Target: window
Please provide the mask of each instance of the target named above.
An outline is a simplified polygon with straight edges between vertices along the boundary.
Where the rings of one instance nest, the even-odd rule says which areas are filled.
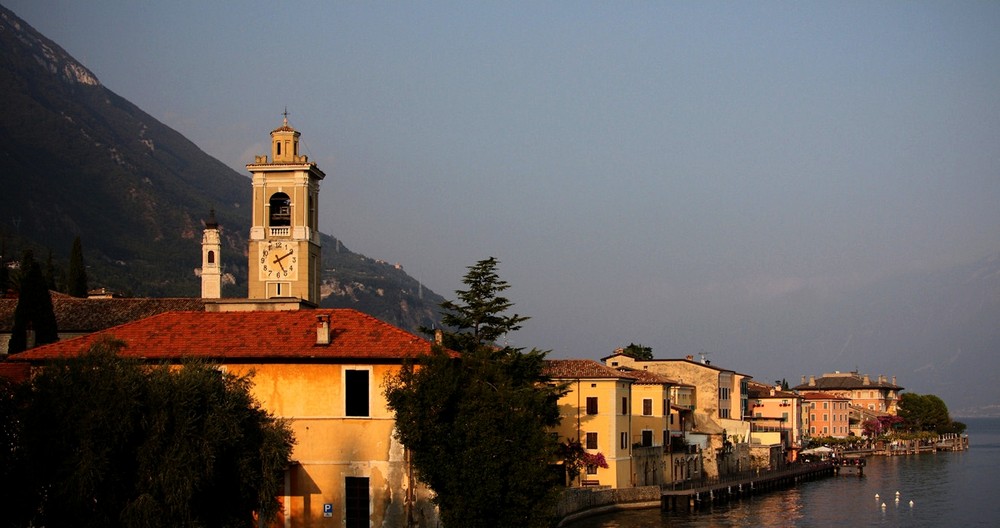
[[[626,397],[622,397],[622,401],[621,414],[623,415],[627,415],[629,414],[628,405],[628,398]]]
[[[213,251],[208,251],[207,258],[207,263],[210,264],[214,264],[215,262],[215,252]]]
[[[598,397],[586,397],[586,414],[590,415],[594,415],[598,414]]]
[[[627,449],[628,445],[628,433],[623,431],[620,435],[620,445],[621,449]]]
[[[598,468],[596,465],[588,464],[586,467],[586,474],[589,475],[596,475],[598,472]]]
[[[828,414],[823,414],[823,420],[824,422],[828,422],[829,420]]]
[[[653,399],[643,399],[643,408],[642,412],[644,416],[651,416],[653,413]]]
[[[823,407],[824,409],[828,409],[828,402],[823,402]]]
[[[642,430],[641,435],[641,445],[644,447],[648,447],[653,445],[653,430]]]
[[[594,432],[587,432],[586,435],[586,449],[598,449],[598,433]]]
[[[344,527],[351,528],[368,528],[370,524],[369,515],[370,508],[369,487],[369,478],[365,477],[346,477],[345,482],[345,490],[344,511],[346,523]]]
[[[370,370],[360,370],[344,369],[345,415],[356,417],[366,417],[370,416],[369,405],[369,382]]]
[[[787,421],[789,417],[788,414],[788,412],[782,412],[782,420]]]
[[[276,155],[279,156],[281,155],[281,143],[280,141],[275,143],[276,147]]]

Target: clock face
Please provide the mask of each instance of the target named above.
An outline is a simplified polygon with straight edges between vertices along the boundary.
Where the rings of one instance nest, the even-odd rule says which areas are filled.
[[[297,276],[297,268],[298,252],[294,244],[284,241],[275,241],[264,241],[259,244],[258,267],[260,280],[271,280],[284,279],[295,280]]]

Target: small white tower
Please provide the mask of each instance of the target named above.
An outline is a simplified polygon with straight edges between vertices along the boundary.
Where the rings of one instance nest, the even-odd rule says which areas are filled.
[[[213,209],[210,213],[209,219],[205,222],[205,226],[202,243],[202,251],[203,257],[201,273],[202,290],[201,294],[202,298],[215,299],[221,298],[221,270],[220,263],[221,241],[218,226]]]

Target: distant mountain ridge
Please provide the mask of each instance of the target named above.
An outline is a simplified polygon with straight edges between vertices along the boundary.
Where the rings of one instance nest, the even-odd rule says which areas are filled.
[[[0,91],[5,97],[5,111],[0,113],[0,185],[0,237],[5,260],[19,258],[21,249],[33,248],[41,259],[48,250],[65,262],[74,237],[82,236],[90,284],[138,296],[198,296],[201,284],[193,271],[200,266],[200,243],[204,220],[213,208],[222,231],[222,261],[231,284],[224,286],[223,296],[246,296],[247,256],[251,188],[249,178],[233,170],[128,101],[104,87],[93,73],[6,8],[0,5]],[[323,235],[324,307],[354,307],[411,331],[438,322],[438,305],[444,298],[424,288],[400,268],[351,252],[330,235]]]

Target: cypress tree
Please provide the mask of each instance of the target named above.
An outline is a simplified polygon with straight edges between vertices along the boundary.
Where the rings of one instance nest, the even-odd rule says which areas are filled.
[[[81,239],[78,235],[74,240],[71,251],[70,257],[68,278],[67,291],[68,294],[75,297],[86,297],[88,291],[86,270],[83,255]]]
[[[28,346],[28,330],[33,329],[35,336],[35,346],[54,342],[58,340],[58,333],[56,320],[50,294],[40,266],[34,259],[31,250],[25,252],[21,265],[20,289],[14,315],[14,321],[11,337],[8,346],[8,353],[13,354],[26,350]]]

